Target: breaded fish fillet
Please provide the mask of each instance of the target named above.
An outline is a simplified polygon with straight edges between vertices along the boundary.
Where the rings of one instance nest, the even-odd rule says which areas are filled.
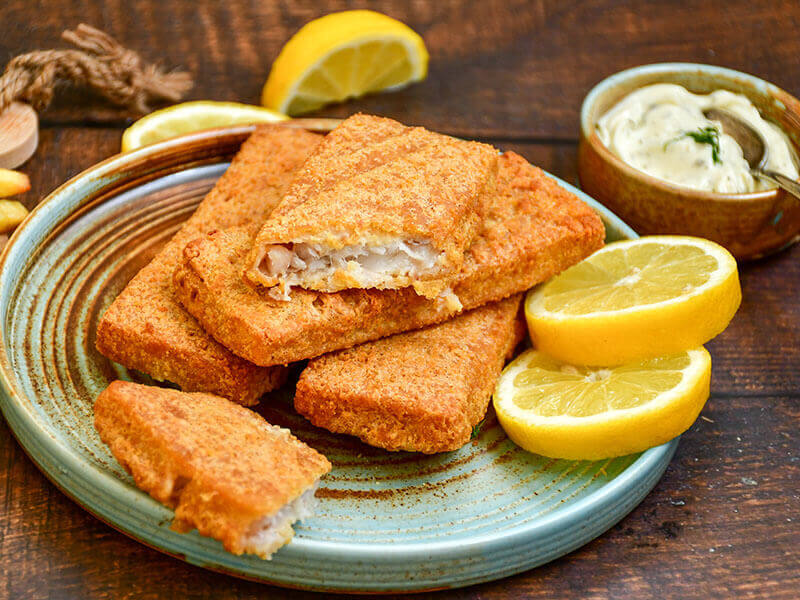
[[[354,435],[371,445],[387,449],[431,453],[456,450],[469,441],[473,427],[483,419],[492,393],[503,366],[524,334],[524,325],[519,316],[520,294],[505,300],[485,305],[438,325],[389,337],[325,355],[310,361],[299,380],[294,401],[295,409],[315,425],[333,432]]]
[[[291,286],[330,292],[351,288],[394,289],[414,285],[418,292],[434,299],[447,285],[447,280],[457,274],[464,260],[465,253],[479,231],[485,194],[493,192],[498,152],[489,145],[461,140],[416,127],[407,127],[390,119],[358,114],[346,119],[328,135],[301,169],[280,206],[272,213],[258,234],[244,275],[257,284],[277,287],[270,292],[277,298],[287,299]]]
[[[428,300],[408,288],[397,290],[346,290],[331,294],[295,289],[290,302],[281,302],[245,284],[239,273],[251,247],[250,237],[241,231],[218,232],[189,242],[175,274],[176,294],[182,303],[214,337],[237,354],[259,365],[284,364],[443,321],[456,312],[442,300]],[[604,226],[592,209],[520,156],[510,152],[500,158],[497,191],[488,204],[482,232],[470,248],[453,288],[467,310],[517,294],[547,279],[589,255],[603,244]]]
[[[114,361],[149,374],[156,379],[172,381],[186,391],[212,392],[246,405],[254,404],[262,394],[280,385],[286,376],[282,368],[260,368],[234,355],[208,335],[177,301],[173,292],[172,275],[187,241],[218,228],[241,226],[254,234],[268,214],[278,203],[294,174],[322,137],[302,130],[271,125],[259,127],[243,145],[228,169],[201,203],[196,211],[157,256],[133,278],[104,314],[99,324],[96,345],[99,352]]]
[[[118,461],[132,475],[137,486],[157,500],[176,510],[172,528],[182,533],[197,528],[199,534],[220,540],[227,551],[235,554],[252,553],[266,559],[293,537],[292,523],[312,514],[315,490],[321,476],[330,471],[331,466],[325,457],[292,436],[288,430],[270,425],[256,413],[216,395],[183,392],[116,380],[98,396],[94,407],[95,427]]]

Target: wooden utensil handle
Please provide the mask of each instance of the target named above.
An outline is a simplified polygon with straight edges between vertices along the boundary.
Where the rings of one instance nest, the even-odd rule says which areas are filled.
[[[30,105],[19,102],[14,102],[4,111],[0,115],[0,168],[14,169],[29,159],[36,149],[38,142],[38,121],[37,114]]]

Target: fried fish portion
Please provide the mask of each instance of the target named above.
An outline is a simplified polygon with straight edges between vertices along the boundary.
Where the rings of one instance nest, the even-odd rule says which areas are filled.
[[[498,152],[489,145],[457,139],[418,127],[407,127],[390,119],[358,114],[345,120],[325,138],[299,172],[280,206],[271,214],[257,236],[245,274],[253,283],[273,288],[272,296],[288,300],[292,285],[329,293],[350,288],[394,289],[411,286],[426,297],[435,298],[462,266],[466,252],[480,229],[484,196],[493,192]]]
[[[270,425],[256,413],[219,396],[201,393],[188,393],[116,380],[98,396],[94,408],[95,426],[101,438],[121,465],[132,475],[137,486],[158,501],[176,510],[172,528],[183,533],[196,528],[200,534],[219,540],[230,553],[252,553],[266,559],[293,537],[292,523],[313,513],[314,493],[321,476],[330,471],[330,464],[325,457],[292,436],[288,430]]]
[[[444,301],[427,299],[406,288],[398,290],[351,289],[331,294],[297,289],[289,302],[279,301],[245,284],[240,275],[252,243],[247,234],[234,230],[198,238],[187,245],[182,262],[175,271],[176,294],[182,303],[214,337],[237,354],[259,365],[284,364],[440,322],[452,317],[456,311]],[[487,204],[482,231],[469,250],[452,288],[467,310],[517,294],[549,278],[603,246],[604,226],[592,209],[545,174],[518,155],[509,152],[501,156],[496,191]]]
[[[472,310],[443,323],[419,330],[396,335],[325,355],[310,361],[299,380],[294,401],[295,409],[315,425],[333,432],[352,435],[371,445],[391,450],[434,453],[456,450],[469,441],[473,428],[485,415],[491,395],[503,366],[523,336],[525,328],[519,316],[520,294],[510,298]]]
[[[278,203],[295,172],[323,137],[306,131],[274,125],[259,126],[243,145],[227,170],[188,220],[152,261],[134,277],[106,311],[99,323],[96,344],[99,352],[114,361],[146,373],[157,379],[171,381],[186,391],[201,391],[215,393],[245,405],[255,404],[262,394],[284,382],[285,372],[283,368],[260,368],[233,354],[207,334],[178,302],[173,291],[172,276],[188,241],[215,229],[240,226],[254,235],[261,223]]]

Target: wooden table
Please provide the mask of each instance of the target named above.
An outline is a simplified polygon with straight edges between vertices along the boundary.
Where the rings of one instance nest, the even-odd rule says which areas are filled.
[[[656,489],[626,519],[592,543],[551,564],[505,580],[437,595],[441,597],[497,598],[616,597],[724,598],[729,597],[797,598],[800,593],[800,487],[800,245],[775,256],[740,266],[745,300],[730,329],[708,345],[714,360],[712,395],[700,419],[683,437],[676,455]],[[428,80],[407,90],[326,109],[319,114],[341,116],[360,109],[516,150],[538,165],[574,183],[575,179],[579,103],[592,85],[613,72],[639,64],[672,60],[712,63],[754,73],[798,95],[800,91],[800,2],[788,0],[759,3],[745,0],[660,2],[478,0],[474,2],[377,2],[372,6],[408,23],[424,36],[432,57]],[[302,599],[321,596],[280,590],[191,567],[130,540],[78,508],[43,477],[0,422],[0,598],[142,598],[283,596]],[[325,13],[365,4],[332,0],[316,2],[225,2],[185,0],[49,0],[43,8],[27,0],[1,0],[0,61],[22,52],[58,46],[60,32],[83,21],[104,29],[151,60],[190,69],[197,80],[190,97],[257,102],[270,65],[282,44],[303,22]],[[118,151],[121,133],[130,116],[77,92],[65,92],[42,117],[41,146],[25,167],[34,188],[23,199],[30,207],[67,178]]]

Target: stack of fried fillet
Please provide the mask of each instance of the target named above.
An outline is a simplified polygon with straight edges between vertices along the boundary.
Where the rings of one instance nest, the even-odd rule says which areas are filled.
[[[97,349],[113,360],[177,384],[186,391],[209,392],[247,406],[280,383],[286,364],[311,358],[298,383],[294,407],[318,427],[355,436],[380,448],[431,453],[455,450],[468,441],[473,427],[484,417],[497,376],[523,334],[519,315],[520,293],[584,258],[602,245],[603,225],[591,209],[513,152],[501,155],[486,145],[466,142],[376,117],[356,115],[325,137],[278,125],[259,127],[185,226],[109,307],[98,328]],[[170,403],[154,403],[162,411],[180,402],[195,403],[212,396],[171,392]],[[130,456],[149,454],[128,437],[118,459],[131,466]],[[172,496],[150,484],[142,488],[166,503]],[[102,424],[106,432],[124,430],[106,412]],[[209,467],[202,462],[192,465],[198,482]],[[135,412],[136,389],[126,391],[131,412]],[[269,511],[259,515],[262,520],[276,517]]]
[[[105,356],[128,367],[142,371],[159,380],[171,381],[185,390],[215,393],[245,405],[255,405],[261,395],[279,386],[285,378],[285,370],[280,367],[261,368],[236,356],[206,333],[178,302],[172,286],[173,273],[188,242],[214,230],[237,226],[254,233],[280,201],[293,176],[322,138],[318,135],[301,130],[275,127],[263,127],[256,130],[244,144],[228,169],[185,224],[152,261],[133,278],[104,314],[98,326],[97,349]]]

